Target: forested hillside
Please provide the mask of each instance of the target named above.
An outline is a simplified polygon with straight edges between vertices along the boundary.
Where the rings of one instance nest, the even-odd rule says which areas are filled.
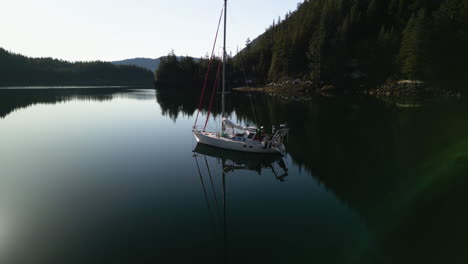
[[[177,57],[172,50],[168,55],[160,58],[160,64],[155,73],[156,83],[156,87],[165,87],[169,86],[172,87],[187,88],[196,87],[198,88],[204,84],[206,73],[210,66],[210,73],[208,76],[209,83],[213,83],[216,77],[217,70],[221,62],[221,58],[213,58],[210,63],[210,58],[204,58],[196,59],[192,57]],[[233,65],[230,57],[228,60],[228,65]],[[194,92],[199,93],[198,89],[194,90]],[[230,66],[228,66],[228,70],[232,70]]]
[[[151,71],[135,66],[118,66],[105,62],[77,62],[73,63],[61,60],[49,58],[31,58],[9,52],[0,47],[0,86],[23,86],[46,85],[150,85],[155,77]]]
[[[274,22],[268,30],[251,43],[247,43],[246,48],[234,58],[234,68],[238,70],[236,74],[237,78],[242,78],[241,68],[244,63],[248,77],[260,83],[299,78],[308,79],[318,83],[339,85],[360,84],[375,85],[391,79],[416,79],[431,82],[467,79],[468,69],[468,0],[307,0],[300,4],[295,12],[288,13],[283,21]]]

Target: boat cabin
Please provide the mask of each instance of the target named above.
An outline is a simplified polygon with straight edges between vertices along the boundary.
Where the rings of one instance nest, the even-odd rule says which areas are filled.
[[[235,134],[230,138],[236,141],[240,141],[244,142],[249,141],[257,141],[261,142],[263,140],[263,136],[260,135],[263,133],[259,132],[255,131],[255,132],[252,130],[247,130],[242,133],[237,133]]]

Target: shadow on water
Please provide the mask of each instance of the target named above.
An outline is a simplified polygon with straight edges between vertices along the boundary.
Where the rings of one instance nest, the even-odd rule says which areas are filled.
[[[241,122],[254,123],[269,126],[286,121],[291,129],[287,150],[293,161],[307,171],[345,204],[359,213],[377,239],[377,245],[367,252],[361,254],[355,263],[464,263],[468,261],[468,253],[465,249],[468,239],[468,214],[467,205],[468,171],[468,105],[465,99],[447,99],[433,100],[411,108],[395,106],[372,98],[360,97],[313,98],[310,102],[300,103],[262,95],[252,96],[255,116],[253,116],[248,97],[243,95],[232,95],[230,111],[234,112]],[[187,99],[180,100],[176,97],[158,95],[158,102],[175,120],[180,112],[190,116],[196,108],[196,103],[185,104]]]

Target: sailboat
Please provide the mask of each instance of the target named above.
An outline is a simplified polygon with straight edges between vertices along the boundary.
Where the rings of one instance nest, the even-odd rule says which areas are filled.
[[[267,133],[262,127],[259,129],[255,127],[245,127],[234,123],[226,118],[225,104],[226,84],[226,40],[227,18],[227,0],[224,0],[224,34],[222,64],[222,82],[221,105],[221,131],[211,132],[206,131],[206,122],[203,130],[196,127],[196,120],[192,131],[195,138],[198,143],[204,144],[219,148],[243,152],[262,153],[280,154],[284,155],[286,151],[284,141],[288,134],[289,129],[284,124],[280,125],[279,129],[272,128],[271,133]],[[200,102],[200,107],[202,101],[204,90]],[[217,32],[216,39],[218,34]]]

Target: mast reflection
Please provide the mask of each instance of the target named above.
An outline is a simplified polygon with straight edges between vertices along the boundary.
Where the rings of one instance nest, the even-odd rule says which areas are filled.
[[[228,224],[226,190],[226,176],[230,173],[237,171],[246,171],[255,172],[259,175],[270,171],[279,182],[284,182],[288,174],[288,169],[285,163],[282,155],[250,153],[246,153],[221,149],[198,143],[193,151],[193,156],[195,160],[209,214],[215,228],[222,222],[223,254],[223,262],[228,263],[229,258]],[[213,180],[217,170],[210,167],[206,157],[217,159],[217,164],[221,164],[222,191],[222,220],[218,210],[220,210],[215,185]],[[205,165],[208,176],[203,177],[201,166]],[[209,197],[210,189],[214,198],[211,200]],[[199,162],[199,158],[202,158],[204,162]],[[204,179],[209,176],[209,181]],[[208,186],[208,182],[211,186],[211,188]],[[211,211],[214,207],[214,212]]]

